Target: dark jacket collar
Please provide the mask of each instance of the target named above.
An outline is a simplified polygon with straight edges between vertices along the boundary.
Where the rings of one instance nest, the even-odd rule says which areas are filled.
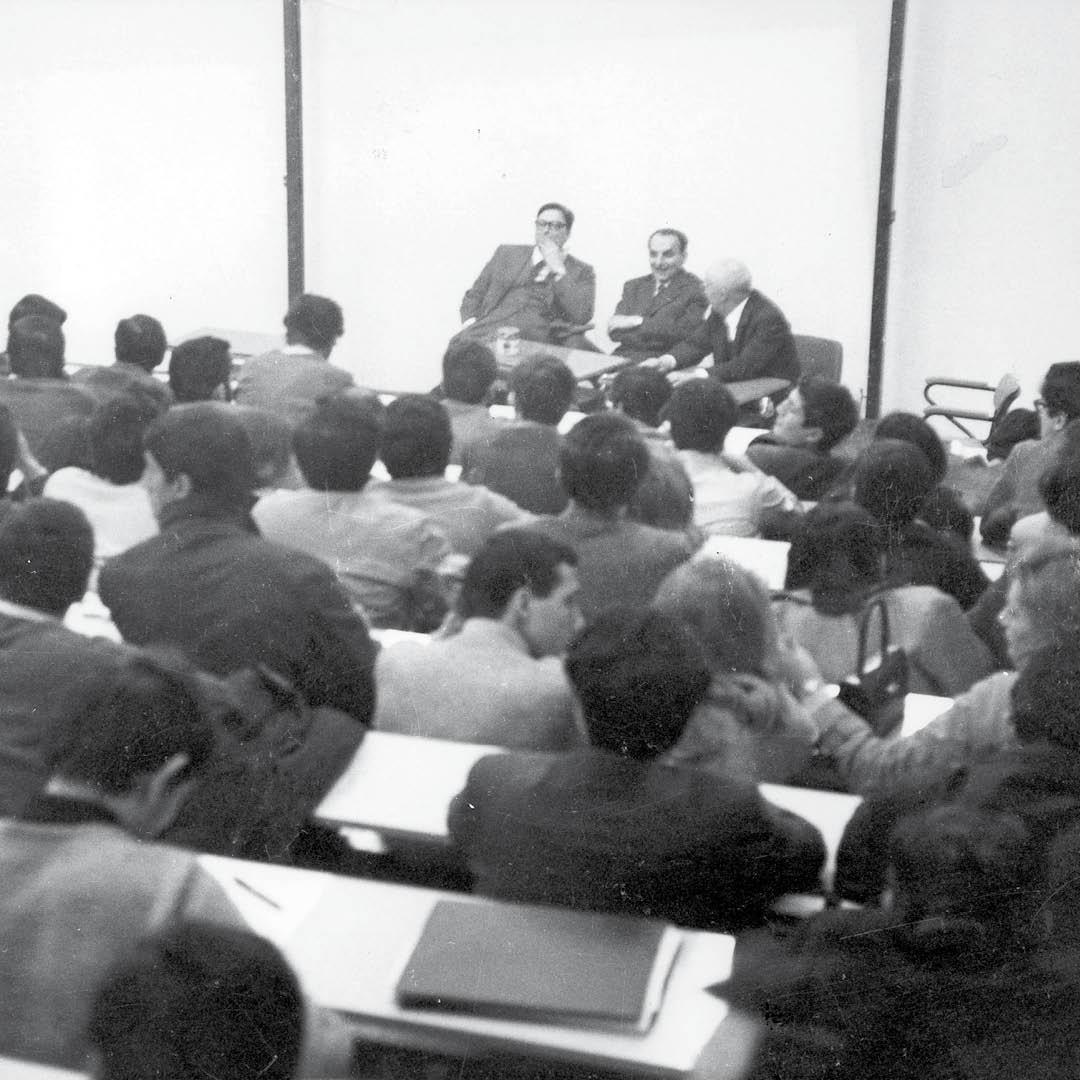
[[[161,530],[195,520],[209,520],[232,525],[255,534],[259,531],[250,513],[258,497],[249,493],[242,496],[221,497],[202,493],[194,493],[185,498],[170,504],[161,511],[159,521]]]
[[[51,824],[79,824],[99,822],[117,824],[117,819],[109,810],[97,804],[65,796],[39,794],[24,808],[20,816],[23,820]]]

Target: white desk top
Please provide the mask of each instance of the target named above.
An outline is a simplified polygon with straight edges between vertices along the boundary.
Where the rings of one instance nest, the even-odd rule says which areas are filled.
[[[87,1074],[80,1072],[63,1069],[30,1061],[5,1057],[0,1057],[0,1076],[5,1080],[85,1080]]]

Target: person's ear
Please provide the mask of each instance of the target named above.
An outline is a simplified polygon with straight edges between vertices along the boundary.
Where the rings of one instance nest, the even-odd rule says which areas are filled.
[[[518,626],[521,620],[527,617],[531,603],[532,595],[527,587],[521,585],[511,596],[506,609],[507,614],[510,618],[512,625]]]
[[[820,442],[823,435],[823,429],[819,427],[805,427],[806,440],[809,446],[817,447]]]
[[[186,498],[191,495],[193,488],[193,483],[190,476],[185,473],[179,473],[169,484],[170,491],[173,501],[178,501]]]
[[[169,758],[157,770],[142,774],[136,780],[133,792],[135,798],[134,813],[126,824],[129,830],[145,838],[153,838],[159,835],[172,823],[189,794],[196,778],[185,775],[190,765],[190,756],[185,752],[178,752]]]

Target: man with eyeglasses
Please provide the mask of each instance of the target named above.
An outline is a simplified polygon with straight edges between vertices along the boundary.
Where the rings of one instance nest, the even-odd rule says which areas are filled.
[[[541,206],[536,216],[534,245],[500,245],[463,298],[460,311],[463,325],[457,336],[493,342],[502,327],[515,327],[525,340],[591,348],[581,328],[592,320],[595,298],[595,275],[592,267],[564,251],[574,220],[574,212],[561,204],[551,202]]]

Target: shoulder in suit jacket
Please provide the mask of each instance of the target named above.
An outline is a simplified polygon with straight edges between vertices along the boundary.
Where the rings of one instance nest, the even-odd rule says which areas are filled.
[[[616,311],[616,315],[641,315],[644,321],[639,327],[611,331],[609,336],[619,344],[614,353],[638,360],[664,354],[680,342],[689,337],[701,326],[708,305],[700,279],[684,270],[679,270],[660,293],[656,293],[656,282],[651,274],[626,282]]]

